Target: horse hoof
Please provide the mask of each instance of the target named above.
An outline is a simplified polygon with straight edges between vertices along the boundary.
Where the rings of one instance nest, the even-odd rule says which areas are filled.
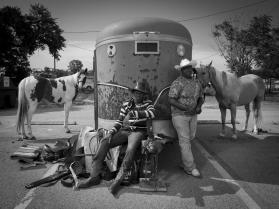
[[[28,139],[28,136],[24,135],[23,134],[22,139]]]
[[[252,133],[258,135],[259,133],[260,132],[256,129],[253,129]]]
[[[71,133],[71,132],[68,128],[67,130],[66,128],[65,133]]]
[[[233,136],[232,134],[232,139],[237,140],[237,135],[235,133]]]

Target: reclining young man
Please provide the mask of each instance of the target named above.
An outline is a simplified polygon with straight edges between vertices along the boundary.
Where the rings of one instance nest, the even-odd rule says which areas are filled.
[[[141,142],[147,135],[147,119],[151,119],[155,118],[157,112],[151,102],[151,100],[145,100],[145,98],[148,94],[147,86],[146,83],[140,82],[131,90],[132,96],[130,100],[123,103],[121,108],[118,120],[116,120],[114,126],[109,132],[103,139],[98,150],[98,151],[94,157],[92,164],[93,168],[89,179],[79,184],[78,188],[84,188],[100,184],[101,179],[100,176],[101,171],[103,162],[106,156],[109,149],[117,146],[122,145],[128,142],[128,145],[126,151],[125,156],[122,163],[117,175],[112,184],[110,185],[109,190],[112,194],[116,194],[121,183],[131,166],[137,149],[141,146]],[[128,124],[125,122],[128,121]]]

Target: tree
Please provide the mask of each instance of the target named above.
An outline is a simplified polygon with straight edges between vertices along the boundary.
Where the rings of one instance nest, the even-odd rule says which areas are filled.
[[[59,52],[64,46],[65,48],[65,38],[61,35],[63,31],[60,28],[57,24],[54,18],[51,17],[51,13],[43,6],[39,4],[34,4],[36,5],[31,5],[30,13],[26,16],[27,20],[30,24],[33,30],[34,42],[34,49],[33,53],[36,49],[40,49],[44,50],[46,45],[48,48],[50,53],[54,58],[59,60],[60,54],[59,56]]]
[[[279,28],[272,28],[271,25],[272,17],[264,15],[262,16],[253,18],[249,26],[248,31],[251,43],[247,43],[253,47],[255,52],[254,57],[256,65],[263,71],[263,75],[268,78],[268,77],[279,78]]]
[[[225,21],[218,25],[216,25],[213,31],[213,36],[214,36],[220,52],[225,59],[228,64],[228,67],[239,76],[249,73],[251,73],[253,68],[265,69],[269,73],[264,73],[265,75],[274,76],[278,74],[276,69],[278,69],[279,43],[279,28],[272,28],[271,24],[272,18],[265,15],[261,15],[263,16],[255,17],[251,20],[249,25],[244,28],[241,28],[231,21]]]
[[[7,76],[15,77],[15,83],[17,84],[20,80],[28,75],[29,67],[30,65],[28,59],[38,48],[44,50],[47,46],[51,55],[58,59],[60,58],[59,52],[65,45],[65,40],[61,35],[63,31],[58,26],[48,10],[39,4],[31,5],[30,13],[26,15],[22,15],[20,9],[16,7],[4,7],[0,9],[0,50],[0,68],[5,68]]]
[[[73,60],[69,62],[69,66],[68,67],[69,71],[73,73],[73,74],[81,70],[83,66],[82,62],[79,60]]]
[[[254,64],[254,59],[252,55],[252,48],[246,46],[245,41],[247,38],[247,33],[245,30],[241,30],[230,21],[224,21],[222,24],[216,25],[213,32],[213,36],[214,36],[218,47],[221,54],[225,59],[231,71],[235,73],[238,77],[239,76],[249,73],[251,70],[253,62]]]
[[[19,8],[13,7],[5,7],[0,10],[0,32],[1,30],[0,37],[0,68],[5,69],[5,74],[10,77],[16,79],[13,79],[16,85],[22,78],[27,76],[29,71],[28,66],[29,68],[28,55],[30,49],[28,44],[30,31],[31,27],[24,21],[24,17],[21,13]]]
[[[67,71],[60,69],[53,69],[53,74],[55,74],[58,79],[58,77],[67,76],[68,75],[68,71]]]

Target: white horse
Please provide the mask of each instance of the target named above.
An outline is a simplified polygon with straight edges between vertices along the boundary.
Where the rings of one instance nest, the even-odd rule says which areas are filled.
[[[261,125],[262,117],[261,107],[261,103],[264,99],[265,89],[264,81],[258,76],[253,74],[248,74],[238,78],[233,74],[228,72],[215,70],[213,67],[211,67],[212,62],[204,68],[197,70],[197,76],[201,83],[205,86],[210,82],[216,92],[215,96],[218,102],[221,113],[222,127],[222,131],[220,134],[221,138],[225,136],[225,129],[226,109],[230,109],[231,113],[231,121],[233,128],[233,134],[232,138],[237,139],[236,129],[235,126],[236,110],[237,106],[245,106],[246,114],[246,119],[243,131],[247,130],[250,113],[250,102],[253,102],[254,121],[254,125],[253,132],[257,134]]]
[[[76,97],[79,89],[83,86],[86,80],[87,69],[86,69],[71,75],[62,77],[55,79],[49,79],[41,77],[31,76],[25,78],[19,83],[18,90],[18,100],[17,123],[17,131],[21,139],[28,139],[28,137],[25,133],[24,122],[26,118],[27,124],[28,134],[31,140],[37,139],[32,135],[31,124],[32,116],[36,110],[39,102],[43,100],[47,100],[49,102],[60,104],[64,104],[64,112],[65,116],[64,121],[64,128],[66,133],[70,133],[70,129],[68,127],[68,122],[69,112],[73,101]]]

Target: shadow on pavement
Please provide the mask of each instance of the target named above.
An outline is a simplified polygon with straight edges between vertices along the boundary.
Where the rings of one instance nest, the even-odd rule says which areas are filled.
[[[219,174],[215,172],[214,174],[210,173],[210,176],[207,176],[209,171],[204,169],[204,168],[208,162],[200,153],[195,146],[192,146],[193,152],[197,166],[201,171],[204,174],[202,179],[195,178],[187,175],[183,170],[179,168],[180,157],[180,153],[178,144],[176,141],[175,143],[166,145],[164,149],[160,154],[159,159],[159,178],[168,184],[167,192],[140,192],[139,189],[135,189],[130,187],[125,187],[119,191],[118,197],[125,193],[130,193],[151,195],[174,196],[182,198],[195,198],[195,204],[200,207],[204,207],[206,205],[204,197],[209,196],[215,196],[229,194],[235,194],[239,189],[239,187],[233,184],[226,182],[221,179]]]
[[[234,179],[247,182],[279,185],[279,152],[279,139],[278,135],[265,134],[264,139],[260,139],[255,136],[245,133],[239,132],[239,138],[236,142],[229,137],[232,132],[231,128],[227,127],[227,131],[228,137],[224,138],[217,138],[220,128],[217,124],[199,125],[197,134],[198,140],[202,145]],[[174,144],[168,144],[160,154],[159,159],[159,177],[164,181],[168,183],[168,192],[144,192],[144,194],[153,195],[160,195],[175,196],[183,198],[194,198],[197,206],[201,207],[205,206],[205,201],[204,197],[211,196],[217,196],[229,194],[236,194],[240,187],[223,179],[217,171],[213,168],[209,169],[208,160],[204,157],[201,154],[193,144],[192,148],[197,166],[201,171],[203,175],[203,179],[197,179],[187,175],[178,167],[180,160],[180,150],[176,141]],[[119,197],[124,193],[143,193],[134,188],[126,187],[120,191]]]
[[[222,138],[218,138],[217,136],[220,130],[219,126],[213,125],[199,126],[198,135],[199,141],[203,146],[221,165],[234,179],[254,183],[273,184],[279,185],[279,145],[279,135],[277,134],[264,133],[259,136],[243,132],[238,132],[238,140],[234,141],[229,137],[232,132],[232,128],[226,127],[228,137]]]

